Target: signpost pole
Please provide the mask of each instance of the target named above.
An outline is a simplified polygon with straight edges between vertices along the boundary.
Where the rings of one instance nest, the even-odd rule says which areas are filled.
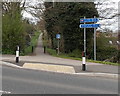
[[[84,28],[84,51],[86,55],[86,28]],[[85,20],[85,17],[84,18]],[[84,23],[85,25],[85,22]]]
[[[54,6],[54,0],[53,1],[53,8]]]
[[[96,60],[96,28],[94,28],[94,60]],[[94,18],[96,18],[95,15]]]
[[[59,55],[59,38],[58,41],[58,54],[56,55]]]
[[[57,42],[58,40],[57,45],[57,55],[59,55],[60,51],[60,34],[56,34]]]
[[[84,54],[83,59],[84,63],[82,65],[82,70],[85,71],[86,69],[85,58],[86,60],[86,28],[84,28]],[[86,18],[84,15],[84,20]],[[85,22],[84,23],[85,25]]]
[[[80,23],[84,23],[85,24],[80,24],[79,26],[80,28],[84,28],[84,48],[83,57],[82,62],[83,60],[82,69],[84,72],[86,69],[86,64],[85,66],[86,62],[86,28],[94,28],[94,60],[96,60],[96,28],[100,27],[100,24],[94,24],[100,20],[94,16],[94,18],[88,18],[86,19],[85,15],[83,20],[83,17],[81,20],[80,18]],[[86,23],[90,22],[88,23],[93,22],[95,23],[93,24],[86,24]]]

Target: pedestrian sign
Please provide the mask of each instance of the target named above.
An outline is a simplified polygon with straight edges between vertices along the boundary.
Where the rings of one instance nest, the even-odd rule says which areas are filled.
[[[80,23],[93,22],[98,22],[100,20],[97,18],[88,18],[86,19],[82,18],[81,20],[80,18]]]
[[[80,26],[78,27],[83,28],[96,28],[100,27],[100,24],[80,24]]]
[[[56,34],[56,38],[59,39],[60,39],[60,34]]]

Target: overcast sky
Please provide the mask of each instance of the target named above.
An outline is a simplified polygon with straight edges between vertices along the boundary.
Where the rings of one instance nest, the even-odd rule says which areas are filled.
[[[118,3],[120,0],[104,0],[103,4],[98,7],[98,11],[99,15],[104,17],[109,18],[117,14],[118,14],[118,10],[119,8]],[[117,32],[118,28],[118,16],[113,17],[115,18],[109,19],[104,19],[99,21],[101,22],[97,22],[101,24],[101,27],[102,29],[107,28],[111,30],[113,30],[113,32]],[[99,0],[101,1],[103,0]]]
[[[94,0],[96,1],[103,2],[103,4],[98,6],[97,7],[98,12],[100,16],[100,17],[104,17],[109,18],[116,14],[118,14],[118,9],[120,9],[118,5],[118,3],[120,0]],[[111,19],[103,19],[98,22],[100,25],[101,23],[101,28],[98,29],[102,30],[106,28],[111,29],[109,30],[113,30],[113,32],[117,32],[118,28],[118,17],[117,16]],[[35,17],[34,18],[31,14],[24,11],[23,14],[24,12],[23,16],[24,18],[28,18],[33,22],[37,22],[39,19]],[[38,0],[32,0],[32,2],[28,2],[27,5],[37,6],[38,2],[39,3],[41,2]],[[26,10],[30,10],[34,12],[34,9],[28,9]]]

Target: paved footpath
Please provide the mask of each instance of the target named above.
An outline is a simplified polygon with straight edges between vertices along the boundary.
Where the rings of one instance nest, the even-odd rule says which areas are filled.
[[[42,33],[39,37],[38,43],[36,49],[34,50],[34,54],[36,55],[28,56],[20,56],[20,61],[19,63],[15,63],[15,55],[3,55],[2,57],[2,61],[8,62],[13,63],[19,66],[21,66],[27,68],[27,67],[29,68],[30,67],[31,69],[31,63],[32,65],[32,66],[36,67],[36,69],[40,66],[38,65],[42,66],[46,65],[48,67],[44,68],[44,69],[48,68],[49,66],[51,70],[51,66],[55,65],[57,68],[58,70],[61,65],[64,68],[62,69],[69,70],[69,69],[70,68],[70,71],[71,70],[70,66],[71,67],[73,67],[75,71],[75,73],[102,73],[114,74],[118,74],[118,67],[116,66],[101,64],[97,63],[93,63],[87,62],[86,64],[87,70],[84,72],[80,69],[83,69],[81,68],[82,62],[77,60],[73,60],[60,58],[58,57],[54,57],[48,54],[44,54],[44,50],[42,46],[42,42],[41,37],[42,39]],[[63,66],[65,66],[69,67],[68,69],[64,69],[66,68]]]

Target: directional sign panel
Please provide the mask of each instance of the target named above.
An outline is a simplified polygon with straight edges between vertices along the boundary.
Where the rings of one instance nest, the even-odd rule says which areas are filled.
[[[56,34],[56,38],[59,39],[60,39],[60,34]]]
[[[80,24],[80,26],[78,27],[83,28],[96,28],[100,27],[100,24]]]
[[[97,18],[90,18],[86,19],[82,18],[81,20],[80,18],[80,23],[91,22],[98,22],[100,20]]]

